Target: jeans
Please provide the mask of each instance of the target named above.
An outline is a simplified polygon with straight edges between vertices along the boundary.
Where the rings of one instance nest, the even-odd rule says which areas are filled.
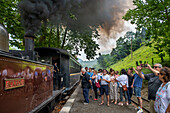
[[[109,95],[109,86],[107,85],[101,85],[101,95],[104,95],[105,92],[106,96]]]
[[[141,88],[139,87],[134,87],[135,96],[137,97],[141,97]]]
[[[95,83],[93,83],[93,89],[95,94],[95,98],[98,99],[98,97],[97,88]]]
[[[58,84],[57,77],[57,73],[53,73],[53,90],[56,90],[57,82]]]
[[[133,94],[133,88],[129,87],[128,88],[127,94],[128,98],[128,102],[131,102],[131,98]]]
[[[125,98],[126,103],[128,101],[127,92],[127,91],[123,91],[123,88],[121,86],[120,88],[120,101],[123,102],[123,92],[124,92]]]
[[[100,84],[100,88],[99,89],[100,93],[99,96],[101,96],[101,82]]]
[[[56,90],[56,80],[57,82],[56,78],[53,78],[53,90]]]
[[[89,88],[83,88],[83,94],[85,101],[83,102],[89,103]]]

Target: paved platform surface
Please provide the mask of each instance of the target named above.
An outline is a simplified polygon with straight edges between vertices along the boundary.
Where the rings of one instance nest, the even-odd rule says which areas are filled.
[[[96,101],[95,102],[92,98],[88,100],[90,100],[90,103],[88,105],[84,105],[83,103],[84,99],[82,92],[82,87],[81,89],[80,84],[75,91],[76,92],[72,98],[70,99],[73,100],[74,98],[74,101],[71,106],[69,111],[67,112],[70,113],[134,113],[138,112],[136,111],[134,106],[133,105],[123,106],[115,105],[112,103],[111,102],[109,107],[107,107],[106,102],[106,97],[105,100],[105,104],[101,106],[99,106],[100,102],[101,102],[101,98],[100,98]],[[70,101],[69,102],[70,104]],[[67,103],[66,104],[67,106]]]

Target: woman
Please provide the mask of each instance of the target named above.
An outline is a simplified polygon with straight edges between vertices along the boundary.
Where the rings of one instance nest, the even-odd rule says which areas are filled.
[[[115,80],[114,75],[114,70],[112,70],[108,73],[110,73],[110,85],[109,83],[110,88],[109,92],[111,101],[112,104],[114,101],[114,82],[115,82],[114,78]]]
[[[155,111],[158,113],[165,113],[170,112],[170,68],[165,67],[161,69],[158,75],[159,75],[159,79],[163,82],[162,83],[158,90],[156,94],[156,98],[154,106]]]
[[[121,75],[119,75],[119,71],[115,71],[115,78],[117,78]],[[115,81],[117,82],[117,88],[119,88],[119,82]]]
[[[123,107],[123,92],[125,96],[125,101],[126,105],[128,105],[128,101],[127,92],[123,90],[122,85],[126,85],[127,88],[128,86],[128,78],[127,73],[124,68],[123,70],[122,68],[121,73],[121,75],[117,78],[115,79],[119,82],[120,92],[120,101],[118,105],[122,105]]]
[[[98,86],[97,88],[96,83],[98,83],[98,75],[96,70],[94,70],[93,73],[92,79],[93,89],[95,94],[95,98],[92,100],[98,100],[98,95],[97,90]]]
[[[113,69],[110,73],[110,81],[111,79],[110,86],[110,97],[112,101],[111,100],[112,104],[114,102],[114,104],[117,104],[117,92],[118,94],[117,85],[117,81],[116,83],[115,78],[117,78],[116,74],[115,76],[115,72]],[[115,102],[113,101],[115,100]]]

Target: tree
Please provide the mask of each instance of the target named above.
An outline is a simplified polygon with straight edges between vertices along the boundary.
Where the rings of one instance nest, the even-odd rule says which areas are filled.
[[[102,68],[105,68],[106,67],[106,63],[104,59],[104,57],[100,52],[99,54],[99,58],[98,56],[97,61]]]
[[[21,18],[18,10],[17,5],[21,0],[1,0],[0,3],[1,4],[0,7],[0,23],[5,26],[5,27],[10,35],[10,37],[13,39],[10,39],[10,44],[11,46],[15,46],[21,49],[25,48],[23,46],[23,42],[22,42],[24,38],[24,29],[21,24]]]
[[[169,41],[170,33],[170,1],[168,0],[145,0],[147,1],[139,0],[133,0],[133,2],[136,7],[135,9],[129,9],[125,16],[122,18],[126,20],[130,20],[132,24],[136,24],[138,30],[144,27],[147,29],[146,32],[147,39],[149,39],[151,37],[153,40],[153,42],[159,43],[161,39],[162,41],[161,45],[162,44],[159,48],[161,47],[164,51],[165,50],[168,54],[170,50],[170,44],[169,46],[170,40]],[[156,43],[155,47],[157,45]],[[159,54],[159,51],[158,52]]]
[[[125,35],[125,39],[126,37],[128,41],[131,40],[131,62],[133,59],[133,54],[132,45],[132,41],[134,37],[135,32],[134,34],[131,30],[131,32],[127,32]]]

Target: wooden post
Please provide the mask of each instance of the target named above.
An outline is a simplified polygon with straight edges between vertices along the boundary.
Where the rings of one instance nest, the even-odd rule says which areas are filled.
[[[131,38],[131,62],[133,60],[133,56],[132,45],[132,36]]]

